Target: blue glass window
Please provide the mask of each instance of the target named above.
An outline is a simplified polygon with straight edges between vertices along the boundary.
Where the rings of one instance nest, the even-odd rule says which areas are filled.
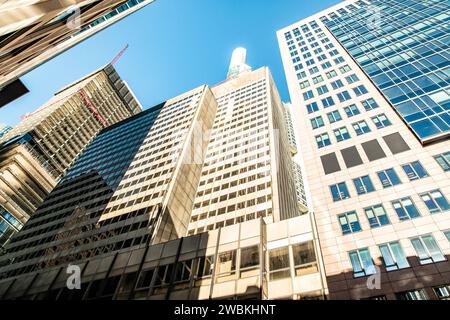
[[[332,196],[334,202],[350,198],[350,195],[345,182],[340,182],[342,183],[335,184],[330,186],[330,189]]]
[[[374,228],[389,224],[390,223],[386,212],[383,206],[384,205],[379,204],[364,209],[371,228]]]
[[[377,173],[377,174],[384,189],[395,185],[401,184],[401,181],[396,172],[393,168],[391,168],[378,172]]]
[[[353,212],[349,212],[338,215],[338,219],[342,230],[343,235],[344,235],[355,232],[361,231],[361,227],[359,222],[358,217],[355,211],[351,211]]]
[[[401,199],[393,201],[392,204],[400,220],[407,220],[415,218],[420,217],[420,213],[416,207],[414,203],[410,197],[406,197]]]

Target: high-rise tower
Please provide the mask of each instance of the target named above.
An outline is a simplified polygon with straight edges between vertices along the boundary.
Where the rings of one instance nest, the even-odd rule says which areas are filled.
[[[206,299],[218,298],[253,299],[288,298],[294,299],[323,298],[327,294],[315,229],[308,214],[301,215],[297,203],[282,104],[268,69],[264,67],[252,72],[245,72],[211,88],[203,86],[169,100],[120,123],[102,130],[71,167],[57,186],[21,231],[8,243],[6,256],[0,257],[0,298],[51,299]],[[71,290],[66,287],[68,264],[81,268],[81,290]]]
[[[0,5],[0,71],[0,107],[28,91],[20,81],[19,77],[52,58],[125,17],[153,2],[155,0],[124,0],[96,1],[92,0],[82,1],[69,0],[61,1],[10,0]]]
[[[15,219],[16,227],[8,224],[7,229],[12,230],[18,226],[23,225],[34,212],[63,175],[67,169],[80,154],[85,147],[101,129],[140,112],[142,107],[111,65],[107,65],[59,91],[56,95],[35,112],[25,115],[23,120],[13,129],[6,133],[0,140],[0,217],[8,216]],[[0,236],[0,247],[10,238],[11,232],[6,232]]]
[[[311,194],[311,209],[317,226],[331,299],[429,299],[448,298],[450,278],[448,271],[450,248],[450,219],[448,215],[450,194],[449,117],[449,83],[448,26],[444,21],[450,12],[449,1],[354,0],[341,3],[278,31],[278,38],[293,107],[292,111],[300,152],[306,168],[305,175]],[[380,279],[381,286],[371,286],[368,280],[371,275]]]

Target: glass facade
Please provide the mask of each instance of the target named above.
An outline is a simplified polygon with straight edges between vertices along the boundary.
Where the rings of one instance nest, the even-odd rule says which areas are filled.
[[[439,137],[446,136],[450,133],[450,58],[449,50],[450,42],[449,34],[450,6],[447,0],[374,0],[367,4],[360,2],[361,6],[350,11],[342,10],[341,15],[324,22],[330,31],[360,66],[390,102],[401,117],[413,131],[422,143]],[[374,13],[379,13],[380,18],[374,17]]]

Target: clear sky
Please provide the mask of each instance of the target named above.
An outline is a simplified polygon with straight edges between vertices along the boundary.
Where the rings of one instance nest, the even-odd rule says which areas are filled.
[[[231,54],[234,48],[240,46],[247,48],[247,63],[255,69],[262,66],[269,66],[283,101],[290,101],[283,71],[281,58],[276,37],[276,31],[299,20],[340,2],[339,0],[157,0],[151,4],[127,17],[25,75],[22,79],[31,92],[0,109],[0,122],[15,126],[20,120],[20,115],[33,111],[43,104],[58,90],[68,84],[110,62],[125,45],[129,43],[129,48],[115,64],[118,73],[129,85],[145,109],[203,84],[213,85],[225,79]]]

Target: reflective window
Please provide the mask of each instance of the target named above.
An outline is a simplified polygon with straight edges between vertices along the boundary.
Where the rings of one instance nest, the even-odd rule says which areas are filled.
[[[446,153],[441,154],[434,157],[435,159],[444,171],[449,171],[450,169],[450,152],[446,152]]]
[[[393,201],[392,204],[400,220],[406,220],[415,218],[420,217],[420,213],[416,207],[414,203],[410,197],[406,197],[401,199]]]
[[[384,205],[379,204],[364,209],[371,228],[374,228],[389,224],[390,223],[386,212],[383,206]]]
[[[349,133],[347,128],[345,127],[340,127],[342,128],[335,129],[334,132],[336,139],[338,142],[349,139],[351,137]]]
[[[437,213],[449,210],[450,206],[447,200],[444,196],[440,191],[441,190],[436,190],[432,191],[420,194],[421,199],[423,200],[430,212],[431,213]]]
[[[361,231],[361,228],[358,217],[355,211],[350,211],[352,212],[349,212],[338,215],[338,219],[342,230],[343,235],[356,232]]]
[[[396,242],[387,243],[379,246],[383,259],[387,271],[396,270],[409,267],[409,264],[404,253],[400,243],[396,241]]]
[[[396,185],[401,184],[401,181],[396,172],[393,168],[391,168],[378,172],[377,173],[377,174],[383,186],[383,188],[387,188]]]
[[[373,185],[369,176],[367,175],[365,176],[364,176],[353,179],[354,184],[358,195],[360,195],[374,191],[375,191],[375,189]]]
[[[351,261],[353,269],[353,273],[354,277],[360,277],[373,274],[376,272],[369,250],[366,248],[361,249],[349,252],[350,261]]]
[[[318,268],[316,259],[314,246],[313,241],[308,241],[308,242],[292,245],[295,274],[296,276],[300,276],[318,272]]]
[[[427,264],[446,260],[433,236],[431,235],[427,235],[423,236],[417,237],[410,240],[418,256],[420,264]]]
[[[288,247],[281,248],[275,249],[269,251],[269,264],[270,280],[275,280],[285,278],[290,276],[289,252]]]
[[[412,181],[423,178],[428,177],[428,173],[427,172],[418,160],[407,164],[402,165],[402,167],[404,171],[408,177],[410,181]]]
[[[350,194],[349,193],[345,182],[342,182],[334,185],[332,185],[330,186],[330,190],[332,194],[333,200],[334,202],[350,198]]]
[[[371,118],[377,128],[380,129],[388,126],[392,124],[391,123],[387,117],[386,118],[385,114],[381,114]]]

